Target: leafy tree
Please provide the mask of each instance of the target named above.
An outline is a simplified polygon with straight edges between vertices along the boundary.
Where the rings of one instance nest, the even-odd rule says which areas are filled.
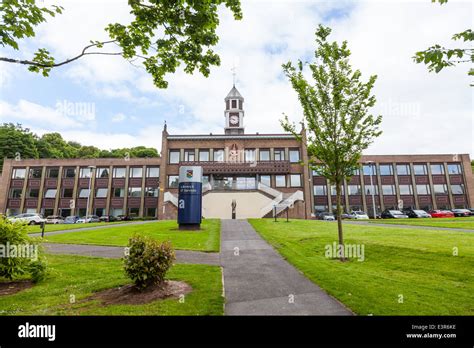
[[[416,52],[415,56],[413,58],[416,63],[423,63],[428,66],[428,70],[431,72],[439,73],[443,68],[456,65],[460,63],[474,63],[474,50],[471,43],[474,39],[474,33],[470,28],[462,32],[452,35],[452,40],[457,41],[462,40],[463,43],[469,45],[468,47],[446,48],[438,44],[436,44],[423,51]],[[474,69],[471,67],[467,75],[474,76]],[[432,0],[432,2],[438,1],[441,5],[447,2],[447,0]]]
[[[45,133],[38,141],[37,147],[40,153],[40,158],[76,158],[78,150],[67,142],[62,138],[61,134],[57,133]]]
[[[100,149],[96,148],[98,147],[90,146],[81,146],[77,152],[77,157],[80,158],[99,158],[100,153]]]
[[[215,32],[219,22],[217,11],[219,5],[223,4],[233,12],[235,20],[241,19],[242,15],[239,0],[212,0],[204,1],[184,0],[180,1],[172,0],[128,0],[134,18],[128,26],[118,23],[109,24],[105,29],[111,40],[101,41],[91,41],[79,54],[58,63],[46,48],[39,48],[32,59],[19,59],[8,57],[0,57],[0,61],[27,65],[29,70],[48,76],[51,69],[62,66],[88,55],[112,55],[121,56],[132,63],[138,60],[152,76],[156,87],[167,88],[167,82],[163,77],[168,73],[173,73],[181,63],[185,64],[184,72],[193,73],[196,68],[207,78],[211,65],[220,65],[220,57],[210,48],[218,43],[218,37]],[[48,8],[37,6],[34,0],[5,0],[0,3],[0,11],[2,15],[2,22],[0,26],[0,45],[19,49],[18,40],[35,36],[35,26],[46,21],[47,17],[62,13],[63,8],[58,6]]]
[[[353,70],[349,63],[350,52],[346,40],[340,45],[336,42],[328,42],[327,39],[331,32],[330,28],[320,25],[316,31],[316,39],[315,62],[308,65],[315,84],[307,80],[303,74],[303,62],[299,61],[297,68],[290,62],[283,64],[283,70],[297,93],[304,112],[303,126],[308,129],[307,143],[310,167],[315,168],[336,187],[337,220],[339,243],[341,250],[341,260],[345,259],[343,252],[343,231],[341,219],[341,186],[343,182],[349,180],[354,170],[359,167],[358,163],[364,150],[372,143],[374,138],[379,136],[381,132],[378,128],[382,120],[382,116],[374,117],[368,110],[375,105],[376,100],[371,92],[377,77],[372,75],[366,83],[362,82],[360,70]],[[281,122],[284,129],[290,132],[299,140],[303,140],[302,134],[298,132],[294,123],[290,123],[287,116]]]
[[[37,138],[35,134],[31,133],[28,128],[22,128],[21,124],[4,123],[0,128],[0,170],[3,165],[4,158],[15,158],[19,159],[26,158],[38,158],[39,154],[36,145]]]

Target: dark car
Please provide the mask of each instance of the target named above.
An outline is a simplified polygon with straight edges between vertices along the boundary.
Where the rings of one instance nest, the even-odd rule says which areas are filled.
[[[385,209],[381,214],[381,218],[384,219],[390,218],[399,219],[408,218],[408,215],[405,214],[398,210],[393,210]]]
[[[405,214],[410,218],[431,218],[431,215],[427,213],[427,212],[423,210],[410,209],[406,209],[402,211]]]
[[[131,219],[131,217],[127,215],[118,215],[116,218],[117,221],[130,221]]]
[[[117,218],[114,216],[108,215],[104,215],[99,218],[100,222],[110,222],[117,221]]]
[[[474,208],[468,208],[469,212],[470,210],[470,215],[473,216],[474,216]]]
[[[450,211],[452,211],[455,217],[466,217],[471,215],[471,211],[467,209],[454,209]]]
[[[79,216],[67,216],[64,220],[64,224],[74,224],[79,220]]]

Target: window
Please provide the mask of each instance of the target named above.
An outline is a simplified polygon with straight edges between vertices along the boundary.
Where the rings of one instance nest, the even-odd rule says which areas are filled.
[[[237,100],[231,100],[232,109],[233,107],[234,109],[237,108]]]
[[[284,175],[275,175],[276,188],[277,187],[286,187],[286,176]]]
[[[90,178],[92,173],[92,168],[80,168],[80,173],[79,177],[82,178]]]
[[[315,205],[315,212],[326,212],[328,210],[328,206],[324,205]]]
[[[260,175],[259,178],[260,183],[269,187],[271,186],[271,176],[269,175]]]
[[[385,195],[394,195],[396,194],[395,185],[382,185],[382,194]]]
[[[255,162],[256,159],[255,154],[255,149],[245,149],[244,155],[245,157],[245,162]]]
[[[417,164],[413,166],[414,170],[414,174],[417,175],[427,175],[427,166],[424,164]]]
[[[416,185],[416,188],[417,194],[422,195],[427,195],[431,193],[431,191],[429,185],[425,184],[423,185]]]
[[[209,175],[203,175],[202,178],[202,184],[205,185],[209,183]]]
[[[73,196],[73,189],[71,188],[64,188],[63,191],[62,197],[65,198],[72,198]]]
[[[105,215],[105,208],[96,208],[94,213],[99,217],[103,217],[101,216]]]
[[[448,173],[451,174],[462,174],[462,169],[460,164],[448,164]]]
[[[315,176],[321,176],[321,169],[320,171],[321,166],[319,165],[315,165],[314,167],[313,165],[312,171],[312,175]]]
[[[41,178],[42,174],[42,168],[30,168],[29,177],[30,178]]]
[[[396,165],[397,175],[410,175],[411,173],[409,164],[398,164]]]
[[[24,179],[26,175],[26,169],[24,168],[14,168],[12,172],[12,179]]]
[[[296,163],[300,161],[300,154],[299,149],[290,149],[289,152],[289,158],[291,163]]]
[[[35,188],[30,188],[29,190],[28,188],[27,194],[27,198],[38,198],[39,196],[39,189]]]
[[[444,174],[444,165],[442,164],[432,164],[430,165],[431,169],[431,174],[434,175],[440,175]]]
[[[11,187],[10,192],[9,198],[21,198],[22,196],[22,189],[18,188],[12,188]]]
[[[105,198],[107,197],[108,189],[106,188],[98,188],[96,191],[96,197],[99,198]]]
[[[139,208],[129,208],[129,216],[133,218],[133,217],[137,217],[139,214]]]
[[[110,211],[110,215],[114,216],[115,217],[120,216],[118,215],[123,215],[123,209],[121,208],[111,208]]]
[[[269,161],[270,159],[270,150],[266,149],[260,149],[259,152],[259,160],[262,161]]]
[[[363,165],[363,174],[366,175],[374,175],[376,173],[375,164],[371,165]]]
[[[370,184],[365,186],[366,195],[372,195],[372,191],[374,195],[378,195],[378,186],[376,185],[370,185]]]
[[[141,187],[130,187],[129,190],[129,197],[141,197]]]
[[[362,194],[361,187],[360,185],[348,185],[348,191],[349,195],[360,195]]]
[[[194,149],[190,150],[185,150],[184,153],[184,161],[195,161],[195,153]]]
[[[314,185],[313,188],[313,192],[315,196],[326,196],[327,194],[327,189],[325,185]]]
[[[57,189],[47,189],[44,194],[44,198],[55,198],[57,193]]]
[[[171,188],[178,188],[179,180],[179,176],[175,175],[169,175],[168,178],[168,187]]]
[[[399,190],[401,195],[411,195],[413,194],[412,185],[399,185]]]
[[[301,175],[299,174],[291,174],[290,177],[290,187],[301,187]]]
[[[142,178],[143,167],[133,167],[131,168],[130,169],[130,178]]]
[[[146,217],[156,217],[156,208],[146,208]]]
[[[447,184],[436,184],[434,186],[433,184],[434,193],[437,194],[448,194]]]
[[[381,164],[380,166],[379,164],[380,175],[393,175],[393,166],[390,164]]]
[[[214,154],[213,152],[214,160],[214,161],[219,162],[224,162],[224,150],[222,149],[214,149]]]
[[[58,178],[59,176],[59,168],[48,168],[47,171],[47,175],[45,175],[49,178]]]
[[[160,167],[147,167],[146,172],[146,177],[149,178],[159,178],[159,173]]]
[[[108,178],[109,176],[109,168],[104,167],[102,168],[97,168],[96,171],[96,178]]]
[[[118,167],[113,169],[113,178],[125,178],[126,176],[126,168],[124,167]]]
[[[170,150],[169,153],[169,164],[178,164],[180,161],[180,150]]]
[[[331,188],[331,194],[332,196],[336,196],[337,192],[336,194],[336,187],[335,185],[331,185],[330,190]],[[341,195],[344,195],[344,189],[342,185],[341,186]]]
[[[76,175],[76,169],[74,168],[65,168],[63,172],[63,177],[66,178],[74,178]]]
[[[147,187],[146,189],[145,187],[145,196],[148,197],[158,197],[158,188],[151,187]]]
[[[78,198],[88,198],[90,194],[90,190],[88,189],[80,189]]]
[[[285,160],[285,153],[284,149],[274,149],[274,160],[277,161],[281,161]]]
[[[451,188],[452,194],[464,194],[464,185],[462,184],[453,184],[455,185],[451,185]]]
[[[360,174],[360,168],[357,168],[352,171],[352,176],[359,176]]]
[[[119,198],[124,197],[124,188],[114,188],[114,195],[112,195],[116,198]]]
[[[210,159],[209,150],[199,150],[199,161],[209,161]]]

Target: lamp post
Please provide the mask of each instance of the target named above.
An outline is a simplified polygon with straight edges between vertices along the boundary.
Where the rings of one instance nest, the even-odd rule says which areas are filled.
[[[375,163],[372,161],[368,161],[365,163],[369,165],[371,170],[370,177],[371,188],[372,200],[373,214],[373,218],[376,219],[376,214],[374,190],[373,179],[372,180],[373,171],[372,166],[373,164],[375,168]]]
[[[90,171],[89,182],[88,189],[88,193],[86,211],[86,215],[84,221],[84,223],[87,223],[87,219],[89,214],[89,203],[91,192],[91,187],[92,175],[93,169],[97,168],[94,166],[88,166],[88,167]]]

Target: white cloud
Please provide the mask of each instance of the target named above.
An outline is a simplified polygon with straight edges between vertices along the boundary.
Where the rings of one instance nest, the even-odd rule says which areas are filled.
[[[118,114],[113,115],[111,119],[112,122],[120,122],[124,121],[127,117],[122,113],[118,113]]]

